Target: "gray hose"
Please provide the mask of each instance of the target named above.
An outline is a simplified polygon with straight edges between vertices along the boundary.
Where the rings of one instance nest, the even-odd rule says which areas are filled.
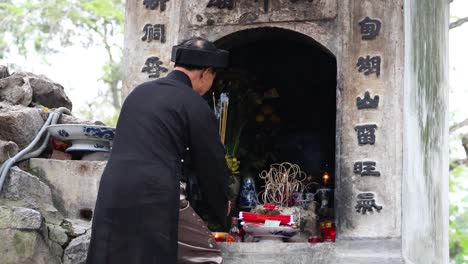
[[[52,113],[51,113],[46,121],[36,136],[33,140],[28,146],[13,157],[4,162],[0,168],[0,192],[1,192],[4,182],[8,174],[10,169],[16,162],[21,161],[27,158],[31,158],[40,155],[47,145],[50,136],[47,132],[48,126],[52,124],[56,124],[61,114],[65,112],[69,114],[71,112],[66,108],[62,107],[57,109]],[[44,133],[47,133],[46,137],[39,148],[34,151],[30,153],[42,137]]]
[[[29,153],[22,157],[17,161],[22,161],[27,159],[34,158],[38,156],[44,151],[47,146],[49,142],[50,137],[50,133],[47,133],[46,136],[43,141],[41,146],[34,151]],[[52,120],[51,121],[50,125],[53,125],[57,123],[62,113],[70,114],[69,113],[71,112],[66,108],[61,107],[54,111]]]

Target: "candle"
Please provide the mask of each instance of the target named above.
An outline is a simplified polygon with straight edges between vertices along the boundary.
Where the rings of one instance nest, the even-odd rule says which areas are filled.
[[[325,172],[322,177],[323,179],[324,186],[325,184],[326,186],[328,182],[330,178],[330,177],[328,173],[329,172]]]
[[[216,242],[225,242],[226,240],[226,236],[227,238],[228,233],[222,232],[212,232],[213,237],[214,237]]]

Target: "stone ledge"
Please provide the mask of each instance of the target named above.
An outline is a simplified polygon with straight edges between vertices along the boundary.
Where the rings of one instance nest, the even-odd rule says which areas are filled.
[[[307,243],[219,243],[222,253],[226,264],[278,263],[293,264],[299,263],[316,264],[340,263],[353,264],[372,264],[376,263],[383,264],[404,263],[401,253],[401,242],[397,239],[366,239],[362,240],[344,240],[333,243],[319,243],[315,244]]]

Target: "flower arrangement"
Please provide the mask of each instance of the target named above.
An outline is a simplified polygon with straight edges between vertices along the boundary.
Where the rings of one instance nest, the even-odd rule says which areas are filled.
[[[232,174],[236,175],[240,173],[239,170],[240,165],[240,161],[235,157],[233,157],[229,155],[225,155],[225,158],[227,162],[228,167],[230,170]]]
[[[255,213],[262,214],[275,215],[279,215],[280,213],[280,208],[273,204],[267,203],[262,206],[257,207],[254,211]]]

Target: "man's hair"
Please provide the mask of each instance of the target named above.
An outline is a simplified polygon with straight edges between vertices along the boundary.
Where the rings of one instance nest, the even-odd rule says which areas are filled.
[[[191,37],[191,38],[184,40],[183,40],[179,46],[184,48],[197,49],[209,51],[216,51],[217,49],[215,45],[211,42],[203,38],[199,37]],[[210,68],[210,67],[185,64],[180,64],[176,63],[174,67],[181,67],[186,69],[190,71],[195,70],[201,70],[205,69]]]

